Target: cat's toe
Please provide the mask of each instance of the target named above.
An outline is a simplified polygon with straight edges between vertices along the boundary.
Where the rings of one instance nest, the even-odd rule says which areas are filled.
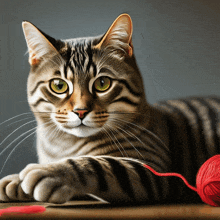
[[[34,194],[35,187],[46,178],[47,178],[48,172],[46,170],[40,169],[34,169],[27,173],[23,179],[22,182],[21,186],[23,190],[25,193],[30,195]]]
[[[3,202],[3,201],[6,202],[11,200],[9,198],[6,194],[6,186],[8,185],[9,181],[4,181],[6,180],[2,179],[0,181],[0,201]]]
[[[70,168],[63,163],[58,163],[45,164],[47,165],[36,164],[28,165],[25,169],[20,172],[19,177],[22,182],[21,186],[24,192],[29,195],[33,197],[36,201],[56,203],[64,203],[69,200],[75,195],[83,192],[78,192],[79,184],[73,181],[74,179],[73,175],[68,174],[67,170]]]
[[[60,187],[61,183],[57,182],[55,178],[47,177],[38,182],[35,188],[34,187],[33,195],[35,199],[35,200],[44,202],[48,202],[51,196],[55,190],[59,187]]]
[[[0,201],[8,202],[13,201],[24,201],[31,200],[31,198],[23,192],[22,188],[21,187],[21,182],[19,178],[18,174],[15,174],[7,176],[0,180]]]
[[[69,187],[64,185],[64,186],[57,187],[51,195],[48,201],[48,202],[52,203],[56,203],[61,204],[66,202],[70,200],[73,196],[72,191]]]
[[[17,195],[18,197],[18,192],[17,192],[18,190],[19,182],[15,181],[10,181],[12,182],[9,182],[5,188],[6,195],[8,196],[10,200],[14,201],[18,200]]]
[[[13,174],[15,175],[11,175],[7,176],[0,180],[0,201],[4,201],[6,202],[10,201],[17,200],[17,190],[19,183],[20,182],[17,174]]]
[[[59,178],[52,177],[48,177],[41,180],[41,181],[37,183],[36,187],[34,188],[33,195],[34,199],[38,201],[54,203],[64,203],[70,199],[73,195],[72,189],[60,181]]]

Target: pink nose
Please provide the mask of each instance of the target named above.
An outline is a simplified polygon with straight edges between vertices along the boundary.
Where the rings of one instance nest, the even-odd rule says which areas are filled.
[[[78,109],[74,110],[74,113],[76,113],[80,119],[84,118],[86,114],[88,111],[89,110],[83,109]]]

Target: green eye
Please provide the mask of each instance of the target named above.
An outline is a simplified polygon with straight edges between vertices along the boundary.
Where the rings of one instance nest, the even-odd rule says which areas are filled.
[[[58,79],[54,79],[50,81],[50,86],[51,90],[55,92],[56,93],[61,94],[66,92],[68,88],[68,85],[64,80],[60,79],[56,78]]]
[[[102,76],[104,77],[99,77],[99,78],[95,80],[94,85],[95,89],[100,92],[103,92],[107,90],[111,85],[111,79],[107,77]]]

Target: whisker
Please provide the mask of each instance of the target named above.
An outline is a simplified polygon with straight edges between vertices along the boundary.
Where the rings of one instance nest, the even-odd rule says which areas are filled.
[[[106,126],[108,126],[111,133],[116,140],[118,142],[119,146],[115,143],[120,152],[121,152],[121,153],[124,158],[124,155],[120,148],[120,145],[123,150],[124,150],[122,146],[115,135],[114,134],[111,129],[109,125],[107,123]],[[114,139],[112,140],[115,142]],[[126,151],[125,153],[127,154]]]
[[[4,163],[0,172],[0,174],[1,174],[8,160],[17,147],[25,140],[36,132],[36,130],[30,134],[20,141],[12,150],[7,157]]]
[[[57,129],[57,131],[55,137],[54,138],[59,136],[60,138],[65,134],[63,133],[60,137],[59,135],[62,131],[61,130],[58,126]]]
[[[22,121],[32,118],[34,116],[31,116],[29,117],[15,121],[16,122],[11,123],[8,125],[7,126],[7,127],[11,125],[19,122]]]
[[[61,137],[65,134],[64,133],[59,127],[58,129],[57,138],[59,135],[59,138],[63,138]],[[61,133],[61,134],[60,135],[60,133]]]
[[[30,121],[20,126],[7,136],[0,144],[0,146],[13,134],[18,130],[26,125],[37,121],[33,120],[31,121]]]
[[[117,141],[123,150],[126,155],[127,158],[128,156],[128,155],[125,149],[122,145],[118,140],[116,136]],[[117,133],[118,133],[120,132],[116,129],[114,128],[116,127],[111,126],[112,131],[113,130]],[[121,131],[120,134],[125,137],[122,133]],[[109,124],[108,126],[110,126]]]
[[[25,112],[27,113],[23,113],[15,116],[8,119],[3,122],[0,123],[0,126],[9,121],[14,119],[15,118],[19,117],[23,115],[32,114],[31,112]]]
[[[42,135],[45,137],[51,137],[48,135],[51,135],[51,130],[55,131],[52,129],[57,126],[56,125],[56,124],[51,124],[53,125],[49,125],[47,129],[48,131],[44,134]]]
[[[124,155],[114,140],[109,133],[108,130],[103,127],[103,128],[106,132],[106,133],[110,138],[110,140],[112,140],[116,146],[116,149],[117,147],[122,155],[123,157]],[[110,129],[109,128],[109,130],[110,130]]]
[[[112,112],[108,112],[108,114],[120,114],[127,115],[125,114],[129,115],[133,115],[131,114],[136,115],[143,115],[143,113],[135,111],[124,112],[122,111],[110,111]]]
[[[107,130],[106,130],[103,126],[101,131],[103,131],[106,136],[107,136],[110,141],[112,146],[114,146],[114,142],[113,144],[112,139],[110,135],[109,135]],[[111,147],[108,145],[107,145],[109,148],[111,151]]]
[[[105,134],[107,134],[107,138],[108,137],[110,141],[113,146],[115,144],[112,144],[113,143],[112,140],[113,142],[112,138],[108,132],[105,128],[106,127],[102,127],[102,129],[103,129]]]
[[[9,144],[8,144],[6,148],[4,148],[0,153],[0,157],[11,145],[21,137],[28,133],[29,132],[37,128],[39,126],[37,126],[33,128],[20,135]],[[42,124],[43,125],[50,123],[51,123],[53,122],[49,122]]]
[[[58,113],[56,112],[51,112],[53,111],[49,112],[44,112],[40,111],[42,112],[32,112],[35,113],[40,113],[45,114]]]
[[[51,135],[50,139],[52,139],[56,137],[56,134],[58,130],[57,126],[53,131],[53,133],[51,133]]]
[[[168,152],[169,150],[168,148],[159,137],[149,130],[141,126],[137,125],[134,123],[127,121],[126,121],[122,119],[117,118],[117,120],[124,122],[126,124],[130,124],[134,126],[139,128],[140,129],[144,130],[151,138],[153,138],[156,143],[163,146],[163,148],[165,148]],[[127,126],[131,128],[131,127],[127,125]]]
[[[110,116],[111,114],[114,118],[114,115],[123,115],[125,119],[128,119],[129,121],[134,120],[137,116],[139,117],[143,115],[146,119],[150,119],[150,115],[145,113],[142,113],[134,111],[125,112],[121,111],[111,111],[113,112],[108,112]]]
[[[119,127],[115,125],[117,128],[121,130],[127,134],[131,137],[137,138],[136,139],[140,142],[141,142],[144,147],[146,147],[146,145],[135,135],[127,131],[126,131],[120,127]],[[143,155],[139,152],[139,150],[126,138],[128,137],[126,137],[121,133],[124,137],[131,145],[140,156],[144,159]],[[117,122],[116,120],[115,122]]]
[[[36,133],[38,127],[39,129],[39,126],[42,126],[49,123],[53,123],[50,121],[35,127],[36,128],[31,129],[18,137],[19,138],[15,138],[17,139],[13,141],[13,142],[15,141],[22,136],[31,131],[35,129],[35,131],[29,134],[18,143],[11,151],[7,157],[4,163],[0,172],[0,174],[1,174],[8,160],[12,154],[21,143],[27,139],[27,138]],[[6,148],[7,148],[10,146],[8,145]],[[0,153],[0,154],[1,155],[3,152]],[[12,144],[11,142],[10,145]],[[3,150],[4,151],[7,149]]]

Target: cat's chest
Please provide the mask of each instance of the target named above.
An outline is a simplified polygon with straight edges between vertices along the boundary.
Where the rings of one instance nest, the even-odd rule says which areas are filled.
[[[108,141],[102,136],[97,136],[97,137],[93,139],[83,138],[78,138],[72,135],[71,135],[64,133],[58,133],[55,135],[45,135],[45,131],[39,130],[38,129],[37,136],[37,151],[39,163],[43,164],[46,163],[54,162],[60,160],[64,158],[81,156],[84,155],[98,155],[100,151],[100,147],[104,146],[104,145],[108,146]],[[53,133],[52,130],[51,133]],[[104,152],[103,150],[102,153]]]
[[[59,160],[63,158],[74,156],[78,147],[79,144],[85,144],[81,142],[83,141],[78,141],[73,138],[75,137],[66,137],[65,134],[61,134],[57,133],[58,134],[53,134],[53,131],[51,131],[51,134],[45,135],[45,131],[38,131],[37,134],[37,151],[39,162],[40,163],[44,163],[53,162]]]
[[[119,130],[118,132],[106,133],[97,134],[96,136],[88,138],[77,138],[71,135],[65,133],[59,134],[53,136],[45,135],[45,131],[39,130],[37,134],[37,151],[39,163],[47,163],[54,162],[60,160],[64,158],[82,156],[86,155],[95,156],[100,155],[123,156],[138,157],[145,153],[143,152],[134,154],[134,149],[139,150],[143,150],[140,148],[145,148],[146,138],[143,128],[137,133],[137,129],[129,131],[129,129],[123,133]]]

